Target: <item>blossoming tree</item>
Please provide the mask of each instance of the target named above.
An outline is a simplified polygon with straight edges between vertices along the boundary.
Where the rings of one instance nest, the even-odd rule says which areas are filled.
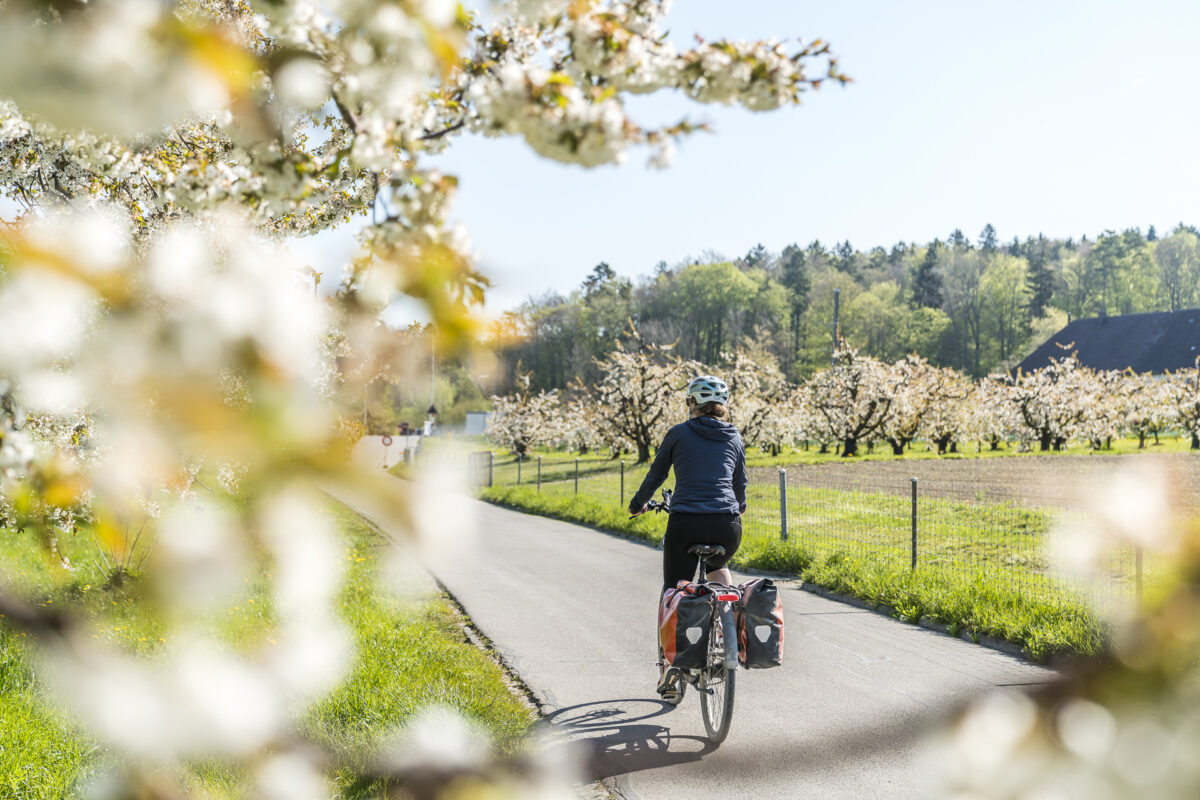
[[[1080,365],[1074,357],[1069,356],[1061,359],[1053,359],[1047,367],[1028,373],[1020,373],[1015,378],[1008,395],[1019,425],[1018,435],[1029,441],[1037,441],[1040,451],[1060,450],[1070,438],[1077,433],[1081,421],[1088,412],[1085,398],[1091,394],[1091,371]]]
[[[492,397],[494,409],[487,428],[487,436],[493,441],[506,447],[520,459],[525,459],[530,448],[540,444],[552,443],[558,436],[557,420],[561,419],[561,408],[557,391],[541,391],[534,395],[530,389],[531,375],[526,373],[517,377],[517,390],[509,395]]]
[[[669,427],[685,418],[683,391],[690,379],[703,372],[698,364],[678,358],[668,348],[646,343],[631,326],[632,340],[630,344],[618,344],[617,349],[598,362],[602,377],[591,387],[576,386],[577,391],[589,393],[595,413],[595,424],[603,429],[609,429],[621,438],[632,442],[637,449],[638,464],[649,460],[651,447],[657,445]]]
[[[1173,412],[1183,432],[1190,437],[1190,446],[1192,450],[1200,450],[1200,359],[1198,359],[1196,365],[1189,369],[1182,369],[1170,375],[1168,379],[1166,394],[1169,397]]]
[[[743,350],[726,356],[725,378],[730,389],[731,416],[747,446],[757,447],[777,455],[783,445],[798,441],[802,437],[801,417],[797,405],[797,389],[787,381],[777,368]]]
[[[832,436],[842,443],[842,456],[847,457],[857,455],[860,440],[879,434],[886,422],[907,378],[886,364],[868,356],[860,355],[855,349],[844,346],[838,350],[835,366],[815,374],[805,386],[805,401]]]

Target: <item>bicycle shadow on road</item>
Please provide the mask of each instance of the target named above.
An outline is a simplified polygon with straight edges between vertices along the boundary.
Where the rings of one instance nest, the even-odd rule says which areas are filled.
[[[544,720],[581,750],[586,778],[594,780],[646,770],[699,761],[706,755],[716,750],[716,746],[704,737],[672,734],[670,728],[653,721],[676,708],[662,701],[640,698],[588,702],[563,708],[548,715]]]

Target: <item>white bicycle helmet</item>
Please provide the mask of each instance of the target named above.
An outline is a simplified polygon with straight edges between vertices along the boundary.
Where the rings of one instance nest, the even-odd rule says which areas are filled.
[[[695,378],[687,385],[686,397],[692,399],[699,405],[711,402],[727,404],[729,397],[729,390],[727,384],[719,378],[712,376],[700,376]]]

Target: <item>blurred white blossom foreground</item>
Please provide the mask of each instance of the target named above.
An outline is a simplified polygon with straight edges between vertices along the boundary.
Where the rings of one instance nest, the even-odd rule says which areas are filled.
[[[380,312],[402,292],[427,305],[439,349],[469,350],[480,327],[472,308],[488,284],[474,269],[465,232],[445,225],[458,179],[427,169],[422,160],[464,135],[519,136],[544,157],[591,166],[619,162],[632,147],[647,146],[652,161],[665,165],[678,139],[704,127],[687,121],[647,129],[625,114],[625,96],[664,90],[759,111],[794,103],[824,80],[845,81],[823,43],[713,41],[678,50],[662,32],[668,2],[520,2],[506,8],[489,29],[447,0],[250,3],[237,0],[10,0],[0,6],[0,194],[19,209],[16,219],[0,220],[0,526],[34,533],[63,570],[59,538],[89,532],[114,582],[134,580],[169,636],[152,658],[117,650],[90,635],[89,623],[66,612],[30,608],[0,583],[0,610],[7,622],[35,635],[47,677],[71,710],[123,765],[94,786],[97,795],[174,797],[182,759],[217,759],[253,774],[252,796],[301,798],[330,796],[333,759],[295,733],[302,713],[341,679],[354,656],[332,605],[341,585],[338,535],[322,520],[318,488],[373,498],[374,507],[411,539],[446,537],[446,528],[413,513],[404,488],[348,465],[347,452],[363,431],[351,410],[377,376],[416,370],[411,341],[379,324]],[[414,724],[379,773],[407,796],[437,797],[458,773],[476,775],[502,796],[556,796],[564,785],[559,772],[536,763],[495,767],[458,721],[435,716]],[[359,214],[371,217],[344,283],[331,298],[317,292],[318,275],[288,259],[277,238],[321,231]],[[269,576],[273,638],[250,652],[230,652],[202,623],[250,575]]]
[[[1195,508],[1182,507],[1175,498],[1174,476],[1163,468],[1138,465],[1115,474],[1094,496],[1094,525],[1060,531],[1056,550],[1065,567],[1079,575],[1100,578],[1110,553],[1137,544],[1152,558],[1169,559],[1174,573],[1169,581],[1149,592],[1142,610],[1125,610],[1114,621],[1114,636],[1109,653],[1097,661],[1077,666],[1062,682],[1029,696],[1016,692],[997,693],[973,704],[944,736],[945,795],[962,800],[1044,800],[1140,798],[1195,798],[1200,790],[1200,576],[1200,516]]]

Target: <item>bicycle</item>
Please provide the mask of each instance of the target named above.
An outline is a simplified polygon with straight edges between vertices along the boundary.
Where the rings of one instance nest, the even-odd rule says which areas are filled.
[[[682,669],[669,666],[668,673],[673,669],[677,674],[675,691],[662,699],[675,707],[682,702],[687,684],[694,686],[700,696],[702,718],[708,738],[715,744],[723,742],[731,726],[736,684],[737,638],[734,608],[741,598],[739,588],[707,581],[707,559],[725,555],[724,547],[712,544],[699,544],[689,547],[687,552],[698,557],[694,583],[707,589],[713,598],[707,653],[705,666],[699,669]],[[650,499],[646,510],[658,512],[669,511],[671,490],[664,490],[662,504]]]

